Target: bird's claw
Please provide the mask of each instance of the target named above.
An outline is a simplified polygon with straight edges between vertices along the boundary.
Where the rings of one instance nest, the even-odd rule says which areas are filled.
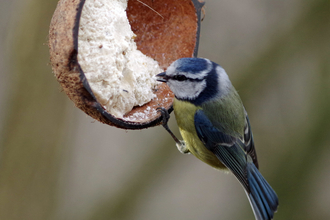
[[[189,149],[186,146],[184,141],[183,140],[179,140],[172,132],[169,128],[168,125],[168,123],[170,116],[168,112],[165,108],[161,107],[158,107],[156,110],[161,113],[162,119],[162,125],[169,133],[172,137],[176,143],[177,148],[181,153],[186,154],[190,153]]]
[[[162,124],[163,126],[167,126],[170,116],[170,115],[167,110],[163,107],[160,107],[156,108],[157,112],[160,112],[162,117]]]
[[[177,142],[176,145],[178,150],[183,154],[190,154],[190,152],[185,143],[183,140],[180,140],[180,142]]]

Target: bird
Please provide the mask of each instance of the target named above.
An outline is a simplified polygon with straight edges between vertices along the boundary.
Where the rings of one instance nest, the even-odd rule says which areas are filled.
[[[220,65],[205,58],[196,58],[181,58],[173,62],[165,71],[156,75],[157,81],[166,83],[174,95],[173,108],[175,117],[183,140],[179,140],[172,132],[167,125],[170,117],[168,112],[163,106],[156,109],[162,114],[162,125],[171,135],[175,141],[179,151],[184,154],[192,154],[205,163],[219,170],[227,170],[231,171],[243,187],[249,200],[251,206],[256,220],[269,220],[273,218],[279,204],[276,193],[262,175],[259,171],[259,166],[249,119],[240,97],[231,82],[226,72]]]

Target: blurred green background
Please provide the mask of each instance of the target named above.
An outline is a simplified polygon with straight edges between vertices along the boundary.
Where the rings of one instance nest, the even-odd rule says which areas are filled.
[[[0,185],[0,220],[107,220],[137,220],[141,219],[174,220],[217,220],[254,219],[250,206],[242,188],[233,176],[215,170],[190,155],[181,155],[167,133],[160,127],[139,131],[126,131],[107,126],[95,121],[76,108],[61,90],[51,71],[47,44],[48,26],[58,0],[0,0]],[[309,219],[330,220],[330,18],[330,0],[305,1],[301,0],[260,0],[230,1],[206,0],[206,16],[202,24],[199,56],[211,59],[224,67],[241,96],[250,117],[259,158],[260,170],[279,196],[280,204],[275,220]],[[178,134],[173,115],[170,126]]]

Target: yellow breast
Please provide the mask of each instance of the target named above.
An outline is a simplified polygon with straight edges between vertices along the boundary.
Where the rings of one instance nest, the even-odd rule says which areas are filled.
[[[194,123],[194,116],[196,112],[200,108],[186,101],[182,101],[175,99],[173,104],[174,112],[180,132],[190,152],[194,155],[199,159],[213,167],[218,169],[225,168],[224,166],[212,152],[208,150],[200,140],[197,135]]]

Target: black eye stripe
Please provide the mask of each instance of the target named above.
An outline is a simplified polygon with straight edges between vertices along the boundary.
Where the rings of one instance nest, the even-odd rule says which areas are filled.
[[[173,79],[179,81],[183,81],[187,80],[187,77],[183,75],[177,75],[173,76]]]
[[[192,78],[187,78],[186,76],[182,75],[176,75],[172,77],[173,80],[180,81],[186,81],[197,82],[204,81],[202,80],[206,79],[206,77],[200,78],[202,79],[194,78],[196,79]]]
[[[199,79],[198,78],[194,79],[189,78],[188,80],[194,82],[200,82],[206,79],[206,77]]]

